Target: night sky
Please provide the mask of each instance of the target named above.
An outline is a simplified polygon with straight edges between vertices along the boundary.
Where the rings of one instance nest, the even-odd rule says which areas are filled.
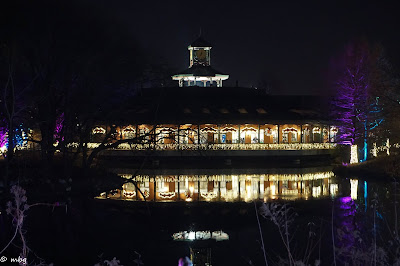
[[[342,2],[332,1],[316,2],[296,1],[292,2],[284,1],[245,2],[221,1],[216,2],[208,1],[161,2],[121,0],[115,1],[102,0],[92,1],[76,1],[69,11],[71,16],[76,12],[92,14],[105,24],[123,25],[123,31],[137,41],[142,48],[143,54],[150,62],[167,64],[169,68],[178,71],[186,69],[190,61],[187,46],[198,36],[201,27],[204,38],[212,44],[211,63],[213,67],[224,73],[230,74],[230,79],[224,82],[224,86],[234,86],[238,80],[240,86],[249,87],[256,87],[265,80],[272,85],[272,93],[287,94],[323,94],[329,91],[333,81],[328,78],[332,60],[343,52],[344,46],[355,38],[365,38],[372,43],[380,42],[385,47],[388,60],[396,67],[400,67],[400,38],[398,33],[399,17],[397,7],[389,2],[376,1],[368,4],[364,1],[350,1]],[[117,38],[111,32],[109,38]]]

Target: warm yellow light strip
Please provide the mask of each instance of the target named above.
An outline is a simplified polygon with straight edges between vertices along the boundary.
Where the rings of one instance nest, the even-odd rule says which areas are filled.
[[[191,176],[185,175],[163,176],[159,176],[151,177],[148,175],[140,175],[133,177],[130,175],[122,175],[120,176],[129,179],[131,179],[136,182],[145,182],[154,181],[154,177],[157,182],[176,182],[180,181],[197,182],[206,182],[210,181],[217,182],[232,182],[233,180],[244,181],[248,180],[259,181],[302,181],[324,179],[328,178],[332,178],[334,174],[331,170],[326,172],[320,172],[300,174],[256,174],[250,175],[246,174],[238,175],[192,175]]]

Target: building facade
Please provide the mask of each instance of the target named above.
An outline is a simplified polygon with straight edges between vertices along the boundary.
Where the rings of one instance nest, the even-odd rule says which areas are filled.
[[[223,150],[277,150],[330,149],[334,147],[337,132],[337,128],[331,124],[323,108],[323,101],[317,96],[285,96],[269,95],[255,88],[227,87],[222,87],[222,81],[227,80],[229,76],[213,69],[211,65],[211,45],[200,37],[188,47],[190,62],[188,69],[172,76],[172,80],[177,80],[180,87],[144,89],[132,99],[128,101],[123,115],[113,118],[115,140],[137,139],[136,141],[119,145],[119,149],[145,149],[149,148],[163,150],[196,150],[200,149]],[[106,120],[98,124],[92,131],[92,146],[96,146],[112,128]]]

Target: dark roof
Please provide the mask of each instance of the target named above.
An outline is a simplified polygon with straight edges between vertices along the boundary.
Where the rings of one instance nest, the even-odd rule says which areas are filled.
[[[327,123],[328,119],[326,113],[322,112],[323,102],[321,97],[315,96],[295,96],[267,95],[263,91],[252,88],[228,87],[171,87],[144,89],[136,96],[127,100],[126,104],[122,107],[121,112],[116,112],[105,119],[123,124],[129,123],[136,124],[194,124],[198,123],[223,124],[279,123]]]
[[[192,42],[191,46],[194,47],[212,47],[212,45],[208,42],[204,40],[200,35],[196,40]]]
[[[210,66],[207,66],[195,65],[183,71],[176,75],[183,74],[191,74],[194,76],[215,76],[216,74],[225,75],[226,75],[216,70]]]

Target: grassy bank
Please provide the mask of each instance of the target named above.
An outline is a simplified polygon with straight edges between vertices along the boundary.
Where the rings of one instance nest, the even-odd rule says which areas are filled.
[[[361,163],[344,166],[338,166],[333,169],[334,173],[339,176],[344,177],[356,177],[368,180],[379,181],[392,181],[393,178],[398,179],[400,178],[400,155],[395,155],[391,156],[384,156],[372,159]]]

